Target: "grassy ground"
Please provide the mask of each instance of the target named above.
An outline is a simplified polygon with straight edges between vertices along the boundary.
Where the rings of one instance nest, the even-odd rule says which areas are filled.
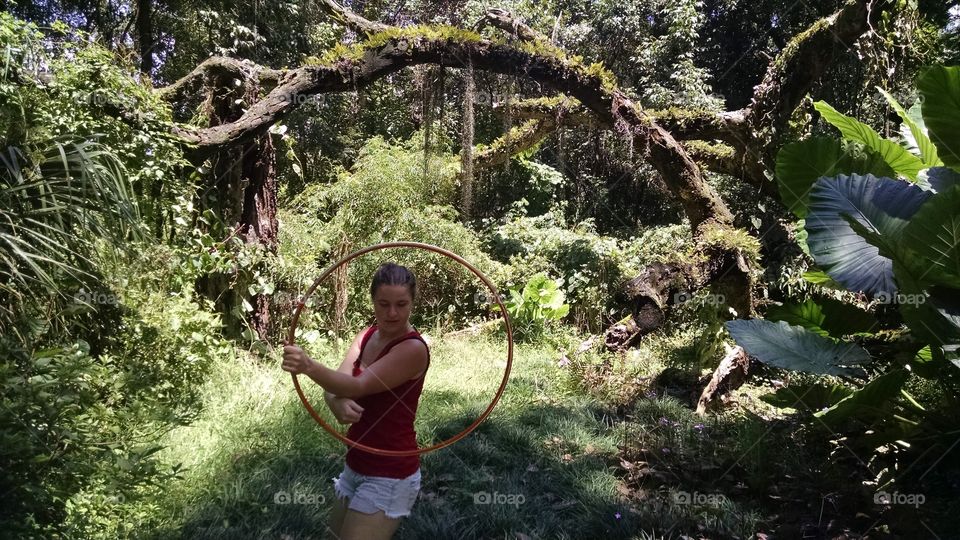
[[[830,461],[829,450],[808,442],[810,434],[789,418],[775,416],[770,407],[755,399],[756,387],[740,394],[741,406],[707,420],[694,415],[690,404],[698,374],[671,367],[691,350],[654,341],[619,361],[599,357],[558,365],[561,352],[547,345],[521,345],[517,348],[510,381],[497,408],[477,430],[453,446],[422,456],[422,491],[411,516],[402,523],[396,538],[704,538],[749,538],[759,531],[775,533],[777,538],[830,537],[828,531],[869,531],[872,516],[838,504],[839,488],[858,484],[832,475],[822,464]],[[321,430],[307,415],[293,391],[288,375],[275,366],[252,361],[219,366],[205,390],[206,408],[197,423],[172,432],[163,459],[186,467],[181,479],[165,490],[161,500],[151,501],[158,519],[142,532],[146,538],[322,538],[333,494],[332,479],[343,467],[344,446]],[[433,342],[431,368],[416,425],[422,445],[437,442],[458,433],[484,410],[503,374],[504,345],[494,338],[476,337]],[[318,409],[325,411],[316,388],[310,390]],[[583,388],[570,382],[593,381]]]

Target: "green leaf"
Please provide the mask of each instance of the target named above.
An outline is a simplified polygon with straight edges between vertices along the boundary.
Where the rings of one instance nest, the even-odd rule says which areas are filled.
[[[790,304],[773,307],[767,310],[766,319],[773,321],[784,321],[794,326],[800,326],[820,335],[838,338],[848,335],[860,333],[871,333],[879,330],[879,324],[875,317],[866,311],[855,306],[829,298],[823,298],[816,301],[809,299],[802,304]]]
[[[824,119],[836,127],[846,139],[862,143],[868,148],[878,153],[895,172],[908,178],[912,181],[916,181],[921,170],[925,168],[922,161],[901,146],[892,141],[882,138],[869,126],[851,117],[842,114],[823,101],[818,101],[813,106],[820,112]]]
[[[922,98],[922,115],[931,139],[936,146],[940,157],[944,164],[956,170],[960,170],[960,67],[933,66],[925,70],[918,79],[917,85]]]
[[[775,172],[782,201],[797,217],[804,218],[808,211],[809,192],[818,178],[856,173],[880,176],[894,176],[894,172],[879,155],[871,151],[865,151],[853,145],[844,145],[842,141],[831,137],[812,137],[805,140],[787,144],[778,152]]]
[[[802,327],[792,326],[783,321],[773,322],[760,319],[728,321],[725,326],[736,341],[748,353],[762,362],[785,369],[832,375],[865,376],[865,372],[856,366],[870,360],[869,354],[856,344],[840,342],[821,336]]]
[[[940,376],[937,367],[940,359],[935,359],[930,345],[927,345],[917,352],[911,361],[910,366],[913,372],[924,378],[930,379],[934,379]]]
[[[808,244],[818,266],[835,280],[852,292],[862,291],[874,295],[880,293],[894,294],[897,290],[890,259],[881,255],[879,249],[866,239],[857,225],[879,238],[895,242],[910,218],[932,194],[912,184],[898,180],[855,175],[819,179],[811,193],[809,214],[804,227],[809,233]]]
[[[814,284],[838,290],[847,290],[843,286],[835,281],[831,277],[821,270],[809,270],[804,273],[802,277],[807,281]]]
[[[882,89],[878,87],[879,92],[884,96],[890,105],[898,114],[903,122],[903,126],[907,128],[906,132],[911,136],[907,141],[915,144],[920,154],[922,162],[925,167],[934,167],[942,165],[942,161],[938,157],[937,150],[928,136],[923,126],[913,119],[915,118],[905,110],[894,97]]]
[[[862,388],[839,402],[828,410],[815,413],[815,415],[829,425],[833,425],[852,416],[865,417],[874,417],[884,413],[882,407],[899,394],[901,389],[909,376],[909,372],[904,369],[896,369],[877,377]]]
[[[775,392],[759,397],[762,401],[781,408],[791,408],[815,412],[834,405],[854,392],[854,390],[844,385],[826,385],[815,383],[806,383],[808,384],[791,385],[781,388]]]
[[[922,275],[923,268],[916,265],[916,260],[897,255],[894,261],[894,270],[902,292],[906,297],[918,300],[914,302],[899,302],[899,310],[904,321],[920,341],[936,346],[947,345],[960,342],[960,290],[946,287],[934,286],[926,290],[918,277]]]
[[[874,315],[856,306],[830,298],[824,298],[817,300],[825,317],[823,327],[834,337],[844,336],[861,333],[876,333],[880,328],[880,324]]]
[[[926,269],[921,277],[925,281],[960,288],[960,184],[950,189],[936,194],[918,210],[903,231],[903,243],[922,260]]]
[[[825,318],[819,305],[811,299],[809,299],[801,304],[786,304],[769,308],[766,313],[766,319],[772,321],[784,321],[793,326],[800,326],[825,337],[830,335],[822,326]]]
[[[808,256],[812,258],[807,241],[808,235],[804,227],[805,220],[801,219],[798,223],[799,227],[794,236],[799,246],[804,253]]]

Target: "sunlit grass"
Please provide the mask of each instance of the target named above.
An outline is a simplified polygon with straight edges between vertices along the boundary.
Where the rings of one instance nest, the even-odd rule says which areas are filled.
[[[597,399],[568,393],[561,384],[568,373],[556,364],[559,353],[547,345],[519,345],[509,383],[496,409],[471,435],[451,446],[422,456],[423,488],[411,517],[404,520],[396,538],[512,538],[518,532],[533,538],[671,538],[677,527],[695,528],[698,509],[673,505],[668,492],[641,505],[626,500],[618,490],[623,471],[618,469],[619,451],[638,437],[658,438],[630,428]],[[309,417],[294,393],[289,375],[275,365],[251,360],[219,365],[205,388],[205,409],[198,422],[171,432],[162,458],[169,464],[182,463],[186,469],[155,504],[157,519],[144,536],[163,537],[228,538],[289,535],[294,538],[322,537],[333,495],[332,480],[342,469],[345,446],[321,430]],[[506,345],[494,337],[433,338],[430,369],[416,425],[421,445],[436,443],[462,430],[485,409],[502,378]],[[645,419],[668,410],[686,426],[696,421],[691,411],[672,400],[657,400],[653,406],[665,410],[639,412]],[[274,499],[281,491],[301,502],[278,504]],[[318,393],[317,410],[329,416]],[[747,531],[754,521],[747,518],[738,531]],[[494,504],[482,504],[485,497],[496,500]]]

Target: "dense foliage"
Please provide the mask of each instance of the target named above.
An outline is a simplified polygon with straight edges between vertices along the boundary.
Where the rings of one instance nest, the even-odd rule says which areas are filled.
[[[536,489],[554,490],[550,480],[594,459],[605,472],[577,470],[583,485],[562,487],[590,504],[566,516],[568,493],[538,495],[513,522],[493,512],[482,530],[454,528],[476,505],[436,513],[454,536],[521,534],[516,523],[542,523],[544,537],[566,532],[560,515],[588,524],[571,533],[586,538],[617,531],[592,510],[611,511],[606,496],[660,528],[721,537],[798,526],[770,505],[768,487],[800,467],[798,482],[821,507],[827,491],[843,489],[844,512],[888,519],[859,489],[909,486],[950,494],[960,477],[947,456],[959,430],[954,412],[960,398],[960,9],[945,2],[895,0],[859,39],[830,53],[830,64],[767,148],[754,149],[776,157],[777,202],[738,175],[744,163],[708,168],[709,157],[697,157],[708,186],[726,200],[736,230],[708,227],[695,239],[682,201],[621,124],[604,126],[588,120],[558,126],[493,166],[464,159],[507,146],[520,123],[510,105],[533,96],[539,105],[557,104],[548,87],[527,78],[422,65],[389,74],[360,90],[298,97],[297,106],[232,148],[203,154],[179,137],[245,111],[277,81],[259,80],[251,89],[237,73],[253,72],[252,62],[208,73],[189,84],[182,98],[161,92],[211,56],[248,60],[266,68],[283,69],[359,55],[363,32],[348,28],[320,6],[295,2],[10,2],[0,15],[0,534],[31,538],[191,537],[218,526],[222,537],[282,533],[315,525],[317,516],[263,505],[260,497],[276,486],[272,466],[299,472],[301,463],[283,452],[309,456],[311,472],[326,475],[330,448],[302,436],[292,397],[279,391],[274,348],[286,338],[293,312],[322,270],[351,251],[390,240],[411,240],[446,247],[491,277],[523,348],[523,376],[512,381],[504,401],[510,416],[475,440],[466,458],[477,490],[491,482],[485,455],[524,484],[529,473],[550,470]],[[501,5],[543,37],[531,44],[483,27],[484,36],[582,68],[604,91],[619,88],[650,115],[676,115],[678,126],[751,105],[757,83],[795,37],[848,3],[838,1],[645,0],[640,2],[507,1]],[[484,339],[504,337],[490,289],[454,261],[416,250],[375,251],[334,275],[307,302],[295,338],[312,351],[338,353],[353,333],[372,321],[368,298],[372,271],[388,259],[414,268],[419,282],[416,311],[411,322],[437,338],[437,350],[458,360],[429,407],[432,437],[468,420],[489,390],[466,376],[502,368],[464,362],[498,355]],[[671,317],[649,336],[627,333],[637,307],[624,300],[624,283],[638,277],[669,281],[670,271],[694,261],[710,272],[732,261],[706,261],[697,244],[737,248],[763,318],[730,320],[729,298],[705,286],[669,282]],[[470,30],[490,6],[480,2],[350,2],[364,18],[406,28],[393,33],[481,36]],[[749,401],[708,420],[694,417],[695,401],[734,340],[768,367],[746,385],[774,407]],[[723,500],[698,505],[672,497],[679,489],[724,489]],[[844,463],[833,450],[842,445],[876,468]],[[267,194],[255,192],[250,169],[263,172]],[[462,345],[443,336],[481,335],[479,344]],[[597,485],[619,463],[617,488]],[[440,484],[467,468],[458,456]],[[463,211],[463,190],[472,181],[473,206]],[[261,204],[255,235],[246,210]],[[245,150],[265,150],[262,161],[245,161]],[[586,429],[562,441],[572,421]],[[693,152],[697,147],[685,139],[679,145]]]

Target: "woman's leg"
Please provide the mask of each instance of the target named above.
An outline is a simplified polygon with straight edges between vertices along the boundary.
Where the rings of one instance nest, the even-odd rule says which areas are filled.
[[[326,537],[332,540],[336,540],[341,538],[341,531],[350,498],[335,498],[330,514]]]
[[[372,514],[367,514],[353,510],[347,509],[339,532],[340,540],[390,540],[399,526],[401,518],[388,518],[382,510]]]

